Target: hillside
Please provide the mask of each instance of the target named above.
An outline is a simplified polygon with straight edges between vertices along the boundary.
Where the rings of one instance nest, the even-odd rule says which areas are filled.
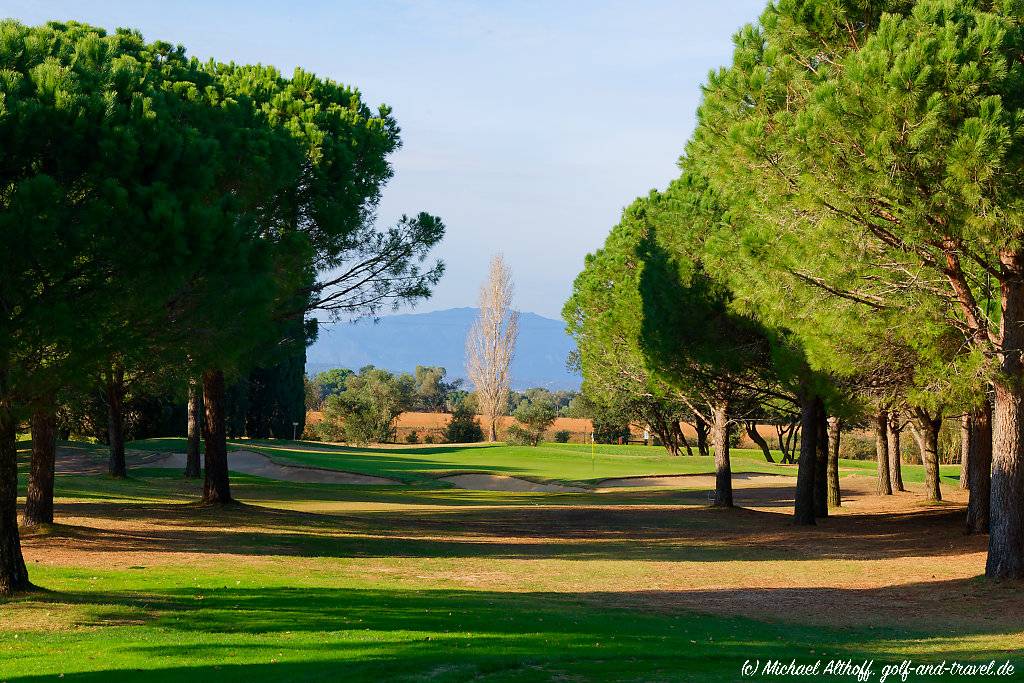
[[[385,316],[376,321],[369,320],[346,324],[321,324],[319,338],[307,351],[307,372],[313,373],[336,367],[356,369],[370,364],[393,371],[413,371],[417,365],[444,366],[451,377],[465,377],[465,337],[478,311],[474,308],[457,308],[433,312]],[[523,311],[520,315],[519,338],[512,366],[512,387],[518,389],[540,386],[554,390],[579,388],[580,378],[566,369],[566,360],[575,343],[565,332],[563,322]]]

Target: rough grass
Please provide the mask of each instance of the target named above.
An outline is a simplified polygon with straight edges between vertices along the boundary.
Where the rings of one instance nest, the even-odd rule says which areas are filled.
[[[234,492],[246,504],[224,509],[196,505],[199,486],[170,471],[136,468],[125,482],[85,475],[58,475],[57,527],[24,539],[33,581],[46,590],[0,604],[0,681],[48,679],[63,673],[65,680],[398,681],[736,681],[746,659],[876,659],[876,674],[883,661],[1012,660],[1024,671],[1021,588],[982,581],[985,539],[961,535],[959,506],[926,507],[912,494],[892,498],[877,510],[865,496],[814,529],[792,527],[788,509],[713,510],[696,504],[685,492],[640,490],[611,493],[555,494],[463,491],[438,485],[432,473],[485,465],[561,480],[590,481],[584,470],[557,471],[590,454],[562,446],[540,449],[419,449],[371,451],[340,450],[326,454],[335,465],[372,457],[370,474],[404,473],[414,484],[389,488],[294,484],[233,475]],[[707,463],[707,459],[672,459],[641,447],[611,448],[599,455],[596,476],[647,473],[661,465],[674,473],[683,462]],[[286,443],[295,459],[323,457]],[[737,467],[768,466],[738,456]]]

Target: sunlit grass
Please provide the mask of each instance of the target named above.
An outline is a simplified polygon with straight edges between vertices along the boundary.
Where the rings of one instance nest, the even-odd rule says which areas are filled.
[[[134,467],[128,480],[82,475],[58,475],[58,527],[25,539],[32,580],[46,590],[0,604],[0,681],[47,679],[63,673],[65,680],[376,681],[380,680],[527,681],[739,680],[739,667],[748,658],[866,657],[881,660],[927,655],[983,661],[1013,656],[1022,634],[1006,628],[954,630],[920,619],[915,625],[838,628],[745,616],[708,616],[670,602],[679,589],[713,589],[723,581],[746,587],[770,575],[788,586],[829,579],[838,591],[909,557],[896,572],[917,571],[912,548],[865,560],[855,547],[844,556],[809,545],[758,543],[752,525],[770,524],[771,534],[790,533],[763,512],[707,510],[681,492],[648,490],[570,494],[469,491],[451,488],[433,477],[465,468],[586,482],[587,449],[569,446],[357,450],[310,444],[245,444],[285,458],[326,458],[335,465],[363,462],[370,473],[408,472],[411,485],[386,487],[299,484],[232,474],[233,493],[246,504],[225,509],[197,506],[201,484],[171,470]],[[597,479],[610,472],[711,471],[708,459],[674,458],[636,446],[597,453]],[[957,574],[948,557],[927,559],[924,567],[937,586]],[[736,454],[737,470],[796,471],[758,461],[756,452]],[[68,546],[90,552],[69,563],[62,554]],[[584,470],[558,472],[582,458]],[[305,446],[327,453],[298,453]],[[917,542],[913,533],[898,543]]]

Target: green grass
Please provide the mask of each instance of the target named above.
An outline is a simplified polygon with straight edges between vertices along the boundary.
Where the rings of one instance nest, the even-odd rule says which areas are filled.
[[[710,458],[669,458],[661,448],[637,446],[629,447],[601,446],[593,453],[587,447],[559,444],[546,444],[538,447],[490,445],[470,447],[439,446],[414,448],[376,449],[342,448],[312,444],[304,447],[317,450],[313,452],[298,450],[300,445],[287,450],[276,447],[269,448],[254,444],[255,449],[279,461],[376,475],[403,481],[414,482],[460,472],[476,472],[515,476],[535,480],[575,483],[592,483],[602,479],[652,474],[678,474],[714,471]],[[777,471],[763,461],[737,455],[738,471]]]
[[[1021,629],[1003,622],[927,616],[938,604],[977,613],[977,596],[1011,606],[1013,591],[957,578],[961,563],[928,545],[936,533],[978,553],[959,532],[959,518],[944,512],[926,527],[903,515],[873,527],[856,519],[848,541],[820,541],[789,524],[789,511],[713,510],[697,505],[682,492],[644,489],[608,494],[547,494],[458,490],[433,480],[440,473],[470,470],[583,483],[610,476],[711,471],[709,458],[670,458],[654,447],[601,447],[592,465],[589,449],[577,446],[374,449],[343,449],[311,444],[238,442],[286,460],[401,478],[410,485],[370,487],[298,484],[232,474],[233,492],[246,505],[221,509],[195,505],[201,485],[173,471],[136,467],[127,481],[79,474],[57,476],[57,520],[71,522],[25,540],[31,578],[46,590],[0,604],[0,681],[65,680],[90,681],[598,681],[737,681],[745,660],[876,659],[876,676],[882,662],[1013,659],[1024,641]],[[725,598],[772,578],[768,591],[823,584],[863,602],[864,590],[846,588],[889,565],[924,588],[924,602],[912,592],[895,602],[910,622],[897,624],[883,613],[870,624],[800,624],[759,597],[743,616],[708,615],[676,603],[687,589]],[[735,471],[792,472],[795,468],[769,465],[755,452],[736,452]],[[131,445],[155,451],[176,449],[181,442],[156,440]],[[802,601],[813,609],[820,589],[808,589]],[[884,588],[874,593],[880,606],[894,601]],[[873,462],[843,463],[871,475]]]
[[[145,680],[296,681],[372,680],[505,681],[570,680],[595,681],[675,680],[736,681],[746,659],[872,658],[898,662],[910,647],[905,634],[891,629],[836,630],[767,623],[744,619],[600,607],[600,595],[503,592],[391,587],[346,580],[343,561],[310,575],[222,566],[196,570],[139,568],[119,571],[40,569],[35,577],[55,590],[14,606],[75,611],[79,624],[69,631],[7,633],[0,647],[0,671],[10,681],[35,680],[62,674],[65,681]],[[949,638],[914,644],[914,655],[978,660],[1006,659],[1005,653]]]
[[[280,462],[380,476],[408,483],[428,482],[439,476],[467,472],[487,473],[514,476],[535,480],[587,485],[610,478],[668,474],[694,474],[715,472],[712,457],[669,457],[662,447],[599,445],[593,449],[585,445],[548,443],[538,447],[494,445],[375,448],[342,447],[313,442],[245,440],[232,442],[232,448],[254,450]],[[796,476],[796,467],[767,463],[759,450],[735,449],[730,452],[733,473],[755,472]],[[184,452],[185,439],[166,438],[135,442],[129,447],[143,450]],[[842,475],[859,474],[874,476],[875,462],[841,459]],[[904,481],[923,482],[923,467],[919,465],[903,465]],[[947,465],[940,468],[946,482],[955,482],[959,475],[959,465]]]

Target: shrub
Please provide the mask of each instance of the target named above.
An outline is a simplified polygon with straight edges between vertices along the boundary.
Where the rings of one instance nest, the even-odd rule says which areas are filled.
[[[373,442],[389,442],[395,439],[394,419],[410,405],[413,383],[411,375],[395,375],[386,371],[369,366],[362,369],[358,375],[352,375],[347,378],[344,391],[329,396],[323,403],[323,424],[330,424],[329,429],[340,432],[345,440],[361,445]]]
[[[568,430],[559,430],[555,432],[554,437],[555,442],[560,443],[566,443],[570,440],[571,432]]]
[[[424,443],[429,444],[431,444],[435,443],[435,439],[433,434],[429,433],[424,437]]]
[[[417,433],[414,429],[406,436],[406,442],[410,444],[418,444],[420,441]]]
[[[841,434],[840,443],[840,457],[849,459],[860,460],[872,460],[876,459],[876,445],[873,435],[865,435],[854,432],[850,432]],[[903,445],[901,442],[901,450],[903,450]]]
[[[316,425],[312,427],[320,440],[331,442],[345,440],[344,428],[342,418],[332,413],[325,413],[322,420]]]
[[[460,401],[453,410],[451,419],[445,429],[444,434],[445,441],[449,443],[473,443],[483,441],[484,437],[483,431],[470,405],[465,401]]]
[[[504,441],[510,445],[531,446],[536,445],[533,433],[525,428],[517,424],[513,424],[507,429]]]
[[[593,421],[593,437],[596,442],[606,444],[615,444],[621,439],[624,441],[629,439],[630,435],[630,431],[628,423],[624,424],[617,420],[606,420],[600,417],[595,417]]]
[[[557,410],[552,401],[545,399],[537,399],[539,400],[527,403],[521,403],[514,413],[515,419],[523,425],[522,429],[529,434],[529,445],[538,446],[546,431],[557,417]]]

